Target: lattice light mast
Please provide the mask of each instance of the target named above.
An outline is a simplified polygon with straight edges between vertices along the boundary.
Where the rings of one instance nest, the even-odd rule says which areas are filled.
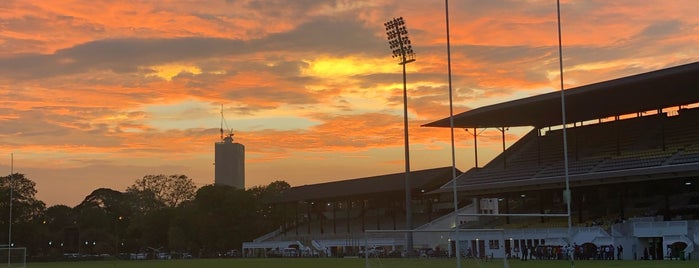
[[[402,65],[403,77],[404,126],[405,166],[405,195],[406,225],[406,230],[412,230],[412,214],[410,172],[409,138],[408,131],[407,97],[406,64],[415,61],[415,54],[413,50],[403,18],[399,17],[384,23],[386,30],[389,46],[392,51],[392,57],[399,59],[399,65]],[[413,235],[411,231],[406,234],[406,248],[410,254],[413,249]]]

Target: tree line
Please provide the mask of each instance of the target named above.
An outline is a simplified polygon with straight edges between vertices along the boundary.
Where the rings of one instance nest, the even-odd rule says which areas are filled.
[[[7,244],[10,219],[10,188],[12,188],[12,211],[11,240],[14,247],[27,247],[27,255],[41,257],[60,257],[67,253],[76,253],[82,255],[96,255],[105,254],[119,256],[129,253],[186,252],[196,257],[213,257],[230,250],[241,248],[244,241],[250,241],[282,225],[284,213],[269,204],[290,185],[283,181],[275,181],[265,186],[257,186],[246,190],[224,185],[207,185],[197,189],[191,179],[184,175],[147,175],[136,181],[123,192],[102,187],[93,191],[77,206],[54,205],[47,208],[44,202],[36,199],[35,183],[23,174],[17,173],[0,178],[0,244]]]

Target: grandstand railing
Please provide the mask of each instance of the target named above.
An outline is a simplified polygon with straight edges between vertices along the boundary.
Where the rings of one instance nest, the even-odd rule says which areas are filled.
[[[253,242],[262,242],[274,237],[278,236],[283,230],[282,226],[281,228],[280,226],[279,228],[271,232],[261,236],[255,239],[253,239]]]

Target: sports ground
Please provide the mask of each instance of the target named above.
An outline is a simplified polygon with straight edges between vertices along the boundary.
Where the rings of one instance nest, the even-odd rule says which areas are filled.
[[[34,268],[50,268],[115,267],[138,268],[170,268],[225,267],[248,268],[264,267],[269,268],[323,268],[327,267],[338,268],[357,268],[366,267],[365,259],[341,259],[329,258],[327,259],[203,259],[162,261],[158,260],[144,261],[113,261],[77,262],[28,263],[27,267]],[[577,261],[573,264],[577,268],[592,268],[607,267],[630,268],[661,267],[680,268],[699,267],[699,261]],[[571,267],[571,263],[567,261],[509,261],[506,266],[502,260],[484,262],[471,259],[463,260],[461,267],[494,268],[560,268]],[[419,268],[456,267],[455,259],[374,259],[369,261],[369,267],[377,267],[390,268],[394,267]]]

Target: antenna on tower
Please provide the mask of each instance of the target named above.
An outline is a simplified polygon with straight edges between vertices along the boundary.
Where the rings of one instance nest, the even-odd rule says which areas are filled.
[[[221,104],[221,118],[220,135],[221,141],[228,141],[232,142],[234,134],[233,135],[232,129],[229,128],[225,119],[223,111],[223,104]],[[224,135],[224,124],[225,125],[226,133],[227,131],[225,138]]]
[[[223,104],[221,104],[221,108],[220,112],[221,116],[220,131],[220,138],[222,142],[223,140],[223,127],[224,121],[223,108]]]

